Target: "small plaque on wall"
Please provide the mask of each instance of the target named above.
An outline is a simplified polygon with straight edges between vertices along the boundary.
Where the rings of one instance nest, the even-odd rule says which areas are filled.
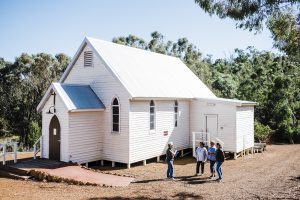
[[[165,136],[169,135],[168,134],[168,131],[164,131],[163,134]]]

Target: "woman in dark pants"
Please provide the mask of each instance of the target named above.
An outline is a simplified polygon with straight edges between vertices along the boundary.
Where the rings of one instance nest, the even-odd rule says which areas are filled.
[[[216,153],[217,147],[216,149],[215,142],[213,141],[210,142],[211,147],[208,150],[208,159],[210,162],[210,168],[211,174],[210,178],[213,179],[215,176],[215,169],[216,157]]]
[[[221,167],[222,163],[223,164],[225,156],[224,155],[224,151],[223,153],[222,147],[220,143],[217,143],[216,146],[217,147],[216,154],[216,169],[219,177],[218,181],[221,182],[222,182],[223,175]]]

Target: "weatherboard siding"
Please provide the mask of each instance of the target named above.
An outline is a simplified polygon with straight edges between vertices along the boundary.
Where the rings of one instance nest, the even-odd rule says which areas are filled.
[[[101,127],[99,131],[102,138],[102,159],[112,161],[127,163],[129,162],[129,99],[130,97],[128,93],[120,82],[112,73],[111,71],[106,68],[105,64],[95,52],[93,54],[93,67],[84,67],[83,52],[87,50],[92,50],[88,44],[84,49],[81,54],[78,58],[69,74],[63,83],[84,84],[90,85],[93,90],[99,97],[105,106],[106,107],[104,111],[100,113],[101,117]],[[111,102],[114,97],[118,98],[120,105],[120,133],[112,133],[111,123],[112,125]]]
[[[60,160],[63,161],[67,162],[69,161],[68,138],[68,129],[69,125],[68,119],[69,119],[68,115],[68,111],[66,107],[59,96],[57,94],[56,97],[56,101],[55,106],[56,112],[55,114],[58,118],[60,124],[61,132],[60,153]],[[53,96],[51,95],[47,102],[42,110],[42,132],[43,144],[42,157],[45,158],[49,158],[49,128],[50,122],[53,116],[53,114],[46,114],[51,106],[53,106]]]
[[[164,154],[166,150],[168,141],[173,141],[175,148],[183,149],[189,147],[189,101],[178,101],[179,108],[178,127],[174,127],[174,101],[155,101],[155,107],[156,127],[154,133],[150,132],[150,127],[149,123],[150,119],[150,101],[130,101],[130,127],[129,125],[130,132],[129,147],[130,145],[130,163],[132,163],[151,158]],[[164,135],[164,131],[168,131],[168,135]]]
[[[102,134],[101,129],[103,125],[101,117],[101,111],[99,112],[79,112],[69,113],[69,147],[70,159],[72,162],[83,163],[93,161],[101,160],[102,156],[102,149],[103,145],[102,140]]]
[[[190,133],[191,131],[190,142],[192,147],[192,132],[205,131],[206,127],[206,122],[205,115],[217,115],[218,120],[217,131],[218,129],[217,137],[224,142],[224,151],[230,151],[235,152],[236,150],[236,109],[234,105],[228,105],[216,102],[214,106],[208,106],[206,101],[190,101]]]
[[[236,147],[238,152],[242,151],[243,149],[247,149],[253,147],[254,145],[254,107],[252,106],[250,107],[237,107],[236,110],[236,118],[237,136]]]

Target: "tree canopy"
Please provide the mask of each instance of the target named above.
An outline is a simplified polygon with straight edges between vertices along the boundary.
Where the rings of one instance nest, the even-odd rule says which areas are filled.
[[[300,142],[300,81],[299,77],[300,71],[300,60],[298,56],[290,55],[276,55],[270,52],[264,51],[259,51],[250,46],[246,50],[238,49],[227,59],[222,58],[215,60],[203,55],[195,45],[189,42],[187,38],[180,38],[175,42],[167,40],[161,33],[156,31],[151,34],[151,40],[147,41],[137,36],[132,35],[117,37],[113,39],[114,42],[130,46],[164,54],[178,57],[219,97],[232,98],[255,101],[259,103],[255,110],[255,122],[256,137],[259,139],[265,139],[270,138],[275,141],[281,141],[292,142],[295,140]],[[32,140],[36,139],[40,133],[41,125],[41,115],[36,112],[36,107],[52,81],[58,81],[63,72],[70,61],[69,57],[63,54],[58,54],[55,56],[43,53],[33,55],[23,54],[16,58],[14,63],[7,62],[2,58],[0,58],[0,136],[10,133],[16,134],[20,136],[23,143],[32,147]]]
[[[242,0],[236,1],[238,0],[195,0],[195,3],[199,5],[203,10],[211,15],[216,15],[221,18],[230,18],[238,22],[236,27],[250,30],[259,31],[263,29],[265,23],[272,33],[272,37],[274,40],[274,46],[289,55],[299,55],[300,47],[300,0]]]
[[[42,53],[34,55],[29,55],[24,53],[19,57],[16,58],[14,63],[5,62],[3,58],[0,58],[0,115],[0,135],[7,133],[13,133],[19,135],[24,143],[28,144],[28,139],[30,131],[30,127],[34,127],[37,123],[41,127],[41,118],[40,114],[36,112],[36,107],[40,101],[43,95],[53,81],[58,81],[62,73],[70,61],[69,57],[64,54],[58,54],[54,57],[48,54]]]

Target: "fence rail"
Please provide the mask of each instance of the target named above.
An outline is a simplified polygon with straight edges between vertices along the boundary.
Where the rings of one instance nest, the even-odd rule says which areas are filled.
[[[1,144],[0,143],[0,148],[1,154],[0,154],[2,157],[2,162],[4,166],[6,163],[6,155],[9,154],[13,154],[14,159],[14,163],[17,163],[17,146],[18,148],[17,144],[19,143],[15,142],[9,142]],[[13,145],[13,152],[7,152],[7,146],[10,146]]]
[[[34,144],[34,159],[36,159],[36,155],[40,152],[41,152],[41,157],[42,155],[42,145],[43,147],[42,142],[43,142],[42,139],[42,135]]]

